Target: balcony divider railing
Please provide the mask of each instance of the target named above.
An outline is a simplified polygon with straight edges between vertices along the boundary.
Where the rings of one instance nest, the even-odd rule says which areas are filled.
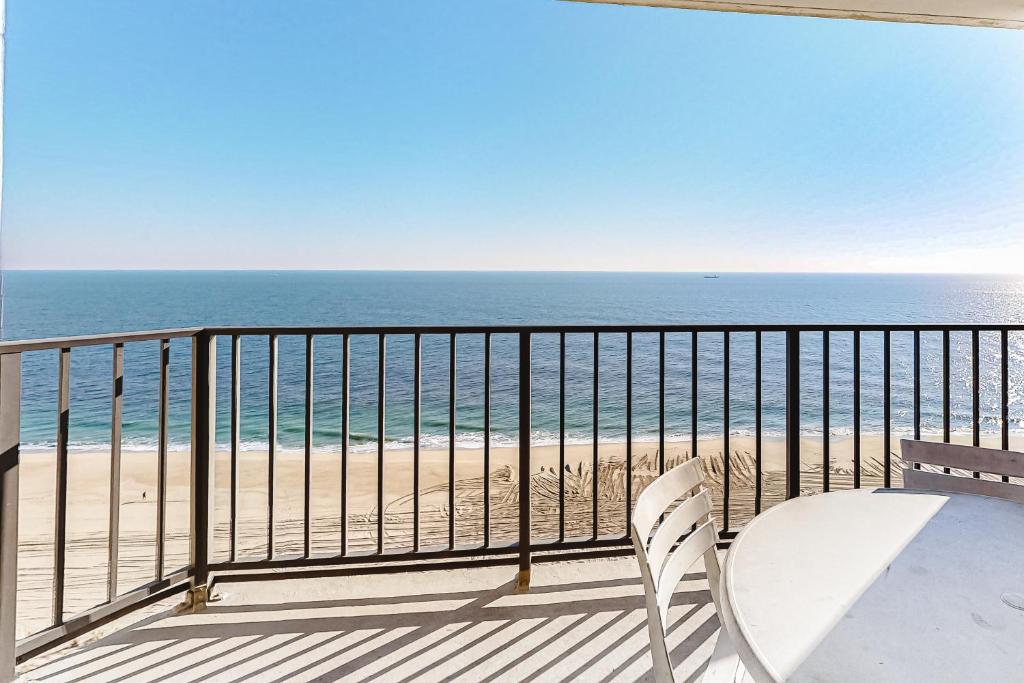
[[[970,333],[971,442],[977,445],[982,437],[980,334],[997,335],[999,445],[1009,448],[1009,334],[1024,331],[1024,325],[817,325],[665,325],[298,327],[207,327],[0,343],[0,681],[13,678],[15,664],[150,603],[184,592],[192,604],[204,603],[213,577],[272,579],[290,575],[276,570],[361,565],[375,571],[423,568],[426,563],[519,562],[518,586],[528,590],[531,561],[564,556],[565,551],[607,553],[628,549],[628,520],[640,487],[675,462],[666,456],[666,334],[689,340],[689,457],[698,452],[702,412],[698,342],[721,341],[719,436],[723,441],[718,508],[726,540],[736,535],[730,516],[734,457],[730,451],[732,362],[730,351],[738,334],[753,337],[752,375],[753,475],[751,515],[764,508],[764,343],[769,334],[781,339],[784,389],[784,497],[801,495],[801,380],[809,370],[801,361],[801,341],[821,334],[820,387],[821,491],[832,488],[831,435],[833,343],[838,335],[852,334],[852,487],[862,486],[861,334],[882,334],[882,458],[879,485],[892,485],[892,383],[893,335],[913,341],[905,360],[912,369],[912,436],[922,437],[922,335],[941,335],[942,440],[951,440],[951,333]],[[72,351],[82,347],[111,348],[109,521],[107,537],[107,578],[91,609],[68,616],[65,604]],[[22,438],[23,353],[57,351],[57,368],[52,606],[49,626],[18,639],[19,470]],[[118,579],[125,368],[125,346],[141,342],[158,343],[156,520],[154,579],[122,591]],[[338,552],[314,553],[314,341],[326,337],[340,337],[340,441],[338,453]],[[298,337],[305,341],[303,405],[301,551],[288,556],[276,546],[275,487],[279,473],[279,338]],[[243,340],[265,339],[267,460],[263,490],[266,494],[265,554],[258,558],[239,551],[239,506],[245,492],[239,472],[242,454]],[[175,338],[192,340],[189,551],[186,565],[166,572],[167,482],[170,395],[170,344]],[[461,544],[457,526],[457,441],[459,434],[459,341],[476,337],[482,340],[482,420],[482,526],[479,542]],[[411,516],[389,521],[385,494],[389,340],[401,337],[412,341]],[[517,471],[502,493],[501,512],[515,511],[515,535],[496,538],[493,477],[492,340],[499,335],[517,339]],[[354,510],[351,475],[352,339],[376,339],[375,502],[372,510]],[[422,438],[423,339],[448,337],[447,482],[432,490],[446,498],[426,520]],[[557,492],[536,501],[531,460],[535,387],[534,342],[540,339],[557,341],[557,369],[544,368],[557,375],[557,478]],[[624,335],[624,451],[621,480],[600,480],[603,356],[602,339]],[[590,463],[567,472],[567,336],[592,336]],[[637,481],[634,407],[636,390],[635,341],[641,335],[656,338],[657,399],[656,468]],[[222,560],[214,558],[211,528],[216,517],[214,464],[217,456],[217,338],[230,340],[229,389],[227,552]],[[542,509],[545,516],[556,498],[549,538],[535,535],[532,515]],[[385,543],[388,532],[399,525],[412,535],[400,545]],[[602,533],[600,520],[613,513],[622,524],[612,533]],[[580,501],[567,516],[566,497],[570,476]],[[355,517],[371,542],[357,543],[351,521]],[[602,499],[601,485],[623,490]]]

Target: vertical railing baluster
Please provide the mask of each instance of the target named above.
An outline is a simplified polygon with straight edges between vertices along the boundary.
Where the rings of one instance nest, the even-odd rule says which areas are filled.
[[[914,440],[921,440],[921,379],[920,330],[913,331],[913,400]],[[915,468],[919,468],[919,464],[915,463]]]
[[[448,546],[450,550],[455,548],[456,542],[455,507],[456,475],[457,397],[457,339],[455,333],[451,333],[449,337],[449,437],[448,479]]]
[[[723,334],[723,464],[723,511],[722,518],[723,530],[728,531],[729,525],[730,481],[731,475],[730,456],[730,334],[727,329]]]
[[[949,330],[943,330],[943,340],[942,361],[943,365],[942,374],[943,394],[942,398],[943,402],[943,441],[949,443],[951,438],[950,415],[950,371],[951,365],[950,342],[950,334]]]
[[[633,337],[632,332],[626,332],[626,453],[625,476],[625,498],[626,514],[625,537],[630,538],[630,527],[632,516],[632,475],[633,471],[632,444],[633,362]]]
[[[593,336],[593,397],[592,408],[593,412],[592,419],[593,423],[592,472],[591,492],[592,500],[592,537],[596,540],[599,534],[598,519],[599,514],[598,505],[599,432],[599,333],[595,332]]]
[[[21,353],[0,354],[0,680],[9,681],[15,679],[17,624],[18,529],[19,521],[20,419],[21,377]]]
[[[350,396],[350,338],[347,333],[342,335],[342,405],[341,426],[342,430],[341,441],[340,490],[340,550],[342,557],[348,554],[348,475]],[[416,446],[418,453],[418,439],[417,437]]]
[[[386,338],[384,334],[378,334],[378,370],[377,423],[377,542],[377,554],[382,554],[384,549],[385,514],[384,509],[384,457],[386,437]]]
[[[158,410],[157,465],[157,502],[155,544],[155,579],[159,580],[163,579],[165,562],[166,520],[168,438],[170,339],[162,339],[159,348],[159,387]]]
[[[420,547],[420,446],[421,414],[422,354],[422,338],[420,333],[415,333],[414,338],[414,377],[413,400],[413,551],[419,551]],[[485,478],[485,520],[487,514],[487,482]],[[485,537],[487,532],[487,522],[485,521]],[[487,452],[485,443],[485,462],[487,458]],[[485,423],[488,418],[485,414]]]
[[[659,422],[658,435],[658,456],[659,474],[664,474],[666,470],[665,439],[665,331],[659,332],[658,363],[658,375],[659,379],[658,390],[658,418]]]
[[[763,489],[762,474],[763,464],[762,441],[762,332],[758,329],[755,333],[755,497],[754,501],[755,515],[761,512]]]
[[[531,563],[531,514],[530,457],[531,435],[531,340],[529,332],[519,332],[519,430],[518,473],[519,539],[518,543],[519,567],[517,582],[517,591],[522,592],[528,591],[530,583]]]
[[[698,332],[694,329],[691,333],[691,457],[697,457],[698,453],[698,445],[697,441],[698,425]]]
[[[240,335],[234,333],[231,337],[231,409],[230,466],[229,534],[229,562],[235,562],[237,553],[237,528],[239,484],[238,471],[238,463],[240,443],[240,425],[241,391],[240,382],[241,358]]]
[[[861,336],[859,330],[854,330],[853,335],[853,470],[853,488],[861,488]]]
[[[490,544],[490,447],[491,435],[490,418],[491,406],[490,402],[491,384],[491,333],[487,332],[484,336],[484,441],[483,449],[484,469],[483,495],[484,499],[483,522],[483,546],[487,548]]]
[[[1009,394],[1008,335],[1008,330],[1004,329],[1000,331],[1000,422],[1001,450],[1009,450],[1009,418],[1008,414]],[[1010,477],[1003,475],[1002,482],[1008,482]]]
[[[951,439],[951,431],[950,422],[951,418],[950,401],[950,374],[951,364],[950,341],[950,330],[943,330],[943,350],[942,354],[943,370],[942,376],[943,392],[943,439],[944,443],[949,443]],[[943,472],[949,474],[950,468],[944,467]]]
[[[68,469],[68,440],[70,409],[70,371],[71,351],[69,347],[59,349],[56,460],[56,476],[53,597],[51,621],[52,625],[62,625],[63,615],[66,551],[67,497]]]
[[[891,488],[891,337],[890,330],[884,330],[883,335],[883,383],[884,387],[883,406],[883,464],[884,468],[883,481],[883,487]]]
[[[189,601],[194,608],[205,604],[208,596],[209,530],[214,502],[211,492],[211,482],[213,478],[213,455],[215,451],[216,379],[216,337],[201,331],[192,338],[192,422],[190,472],[191,509],[190,520],[190,563],[192,567],[192,579]]]
[[[823,478],[822,487],[825,493],[830,492],[830,474],[831,466],[830,447],[831,443],[830,424],[830,334],[828,330],[823,330],[822,335],[822,474]]]
[[[314,336],[307,333],[305,351],[304,440],[304,492],[303,507],[304,557],[309,557],[311,553],[311,523],[312,519],[311,500],[312,470],[313,409],[314,374],[313,369],[314,355]]]
[[[560,470],[559,477],[559,541],[564,541],[565,535],[565,417],[566,397],[565,392],[566,370],[565,354],[566,350],[566,341],[565,332],[559,334],[559,466]]]
[[[800,332],[795,329],[788,329],[786,333],[786,490],[787,498],[794,498],[800,495],[800,469],[801,465],[800,422]]]
[[[268,344],[268,475],[267,490],[267,559],[272,559],[274,555],[274,531],[275,524],[274,515],[276,468],[278,388],[278,338],[276,334],[270,334]]]
[[[980,359],[979,338],[980,334],[978,329],[974,329],[971,336],[972,342],[972,443],[973,447],[980,447]],[[980,478],[980,472],[973,472],[974,478]]]
[[[119,548],[120,494],[122,432],[124,366],[124,347],[122,343],[113,344],[112,373],[111,442],[110,476],[108,526],[108,572],[107,601],[112,601],[117,595]]]

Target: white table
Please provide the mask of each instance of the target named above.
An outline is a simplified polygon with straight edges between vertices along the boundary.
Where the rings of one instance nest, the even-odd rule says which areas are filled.
[[[1024,680],[1024,505],[979,496],[890,489],[863,489],[796,498],[775,507],[751,521],[730,546],[722,576],[722,618],[749,673],[758,681],[991,681]]]

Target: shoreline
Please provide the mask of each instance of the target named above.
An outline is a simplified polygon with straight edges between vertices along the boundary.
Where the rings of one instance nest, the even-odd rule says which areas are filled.
[[[446,436],[432,435],[421,439],[420,452],[449,452]],[[68,450],[73,453],[110,453],[110,443],[69,443]],[[121,454],[141,454],[155,452],[157,444],[141,444],[121,443]],[[31,455],[55,452],[55,444],[21,444],[20,453]],[[348,454],[377,454],[376,441],[364,441],[357,444],[349,443]],[[398,439],[385,442],[384,452],[413,451],[412,440]],[[483,440],[457,438],[455,451],[483,450]],[[269,445],[264,442],[240,442],[239,453],[266,453]],[[517,449],[519,443],[505,436],[495,440],[493,435],[489,450]],[[673,434],[665,438],[666,447],[693,444],[689,434]],[[953,429],[950,440],[955,443],[970,443],[972,436],[971,429]],[[558,439],[533,437],[531,448],[557,448],[560,444]],[[982,443],[994,443],[999,447],[1001,432],[997,430],[980,430]],[[830,431],[832,444],[854,439],[852,431],[845,429]],[[313,452],[341,454],[341,444],[313,444]],[[564,447],[593,447],[593,438],[567,438]],[[627,444],[624,436],[599,437],[598,443],[601,447]],[[646,436],[631,439],[634,447],[647,447],[660,444],[660,439]],[[730,441],[754,439],[755,435],[747,429],[729,432]],[[697,436],[698,444],[725,440],[721,432]],[[303,446],[283,446],[279,443],[276,449],[277,454],[304,453]],[[762,443],[785,441],[785,434],[762,432]],[[1024,448],[1024,429],[1010,429],[1010,443],[1019,442]],[[821,431],[801,431],[801,441],[821,441]],[[943,432],[939,430],[921,430],[922,440],[939,440]],[[168,443],[167,452],[188,452],[190,443]],[[884,431],[861,431],[861,440],[883,439]],[[912,438],[912,430],[894,430],[890,431],[890,439]],[[217,442],[216,451],[229,451],[230,443]]]

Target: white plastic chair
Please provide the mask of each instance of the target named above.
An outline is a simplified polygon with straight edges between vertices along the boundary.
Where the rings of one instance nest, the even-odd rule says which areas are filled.
[[[952,444],[909,440],[903,439],[901,443],[901,454],[906,466],[903,471],[903,487],[954,493],[964,493],[997,497],[1024,504],[1024,485],[974,477],[970,474],[964,476],[955,472],[948,473],[914,468],[915,464],[943,467],[970,473],[976,472],[1017,478],[1024,477],[1024,453]]]
[[[702,556],[713,602],[719,614],[721,567],[715,547],[720,537],[710,516],[712,505],[709,491],[703,488],[704,472],[699,459],[695,457],[660,476],[639,495],[632,518],[631,535],[640,567],[644,587],[655,679],[661,683],[675,682],[675,676],[666,641],[666,629],[669,606],[676,587],[688,569]],[[711,659],[702,679],[705,683],[749,680],[724,626],[720,631]],[[664,521],[650,534],[664,514]],[[669,508],[677,501],[679,505],[669,513]],[[686,539],[677,544],[684,535]]]

